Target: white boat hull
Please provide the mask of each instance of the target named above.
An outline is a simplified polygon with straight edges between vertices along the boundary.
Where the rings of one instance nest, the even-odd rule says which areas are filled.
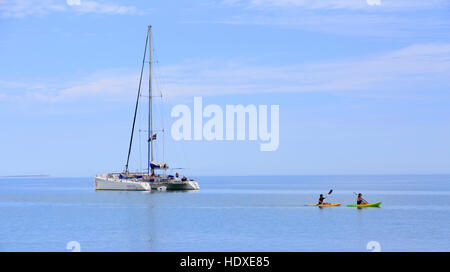
[[[164,178],[158,178],[154,181],[151,181],[140,178],[125,179],[119,178],[117,174],[102,174],[94,178],[95,190],[110,190],[133,191],[147,191],[156,190],[160,191],[173,190],[199,190],[200,188],[197,182],[193,180],[186,180],[184,181],[180,178],[174,178],[170,179]]]
[[[197,182],[189,180],[190,181],[172,181],[154,182],[150,182],[152,189],[158,190],[162,190],[161,189],[164,188],[163,190],[170,190],[168,191],[175,190],[199,190],[200,188]]]
[[[151,189],[150,183],[133,179],[127,180],[114,178],[110,178],[106,176],[96,176],[94,180],[95,186],[95,190],[110,190],[133,191],[150,191]]]

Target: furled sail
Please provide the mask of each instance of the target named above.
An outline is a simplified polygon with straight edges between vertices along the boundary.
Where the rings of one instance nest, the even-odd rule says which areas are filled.
[[[167,169],[168,167],[168,165],[163,163],[151,162],[151,164],[150,164],[152,169]]]

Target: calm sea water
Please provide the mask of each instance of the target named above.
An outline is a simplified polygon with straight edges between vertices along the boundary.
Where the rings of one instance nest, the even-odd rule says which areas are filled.
[[[0,251],[66,251],[67,242],[76,241],[81,245],[81,251],[367,251],[367,242],[378,241],[382,251],[450,251],[450,175],[416,176],[317,176],[271,177],[199,177],[201,190],[197,192],[130,192],[94,191],[92,178],[42,178],[26,179],[18,178],[0,179]],[[328,201],[345,204],[355,203],[353,192],[362,192],[369,202],[383,201],[381,208],[356,209],[343,206],[330,208],[306,207],[305,204],[315,203],[320,193],[326,194],[332,187],[334,191]]]

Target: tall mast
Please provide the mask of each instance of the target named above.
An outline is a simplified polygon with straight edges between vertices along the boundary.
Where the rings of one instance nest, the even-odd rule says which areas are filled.
[[[149,138],[148,145],[148,173],[154,174],[154,170],[151,167],[151,163],[153,160],[153,136],[152,115],[152,72],[151,74],[152,64],[151,43],[151,25],[148,26],[149,46],[149,129],[148,140]]]
[[[132,127],[128,152],[126,165],[125,166],[125,173],[128,173],[129,167],[129,162],[131,151],[135,127],[136,119],[138,108],[141,91],[141,86],[143,74],[143,71],[145,63],[147,44],[149,41],[149,33],[147,33],[146,42],[144,49],[144,53],[141,70],[139,84],[137,97],[136,102]]]

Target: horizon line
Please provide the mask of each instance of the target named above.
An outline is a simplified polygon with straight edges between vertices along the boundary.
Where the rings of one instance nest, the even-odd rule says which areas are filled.
[[[290,176],[440,176],[438,175],[445,176],[450,176],[450,173],[404,173],[402,174],[280,174],[258,175],[259,174],[249,175],[190,175],[188,176],[201,177],[267,177]],[[55,178],[90,178],[95,177],[95,175],[83,176],[54,176],[46,174],[40,174],[38,175],[14,175],[0,176],[0,178],[44,178],[48,177]]]

